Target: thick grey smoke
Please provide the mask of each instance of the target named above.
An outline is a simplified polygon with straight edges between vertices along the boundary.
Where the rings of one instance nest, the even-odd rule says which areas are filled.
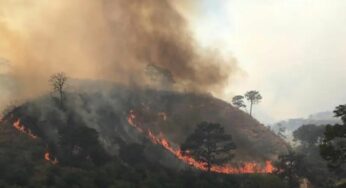
[[[168,0],[59,0],[48,1],[42,0],[32,1],[12,0],[0,0],[0,40],[4,42],[0,46],[0,57],[7,59],[11,64],[10,73],[18,82],[22,90],[18,95],[35,96],[48,88],[48,79],[51,74],[62,71],[71,77],[80,78],[109,80],[125,84],[133,83],[146,86],[151,84],[151,77],[145,69],[152,64],[160,70],[165,70],[174,82],[173,89],[208,91],[215,91],[223,87],[229,76],[236,68],[234,61],[226,62],[216,54],[198,47],[191,34],[186,20]],[[179,0],[174,3],[182,4]]]

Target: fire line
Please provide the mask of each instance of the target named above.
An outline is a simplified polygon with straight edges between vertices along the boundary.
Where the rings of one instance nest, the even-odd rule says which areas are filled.
[[[206,171],[207,169],[205,163],[196,160],[190,156],[186,155],[182,155],[182,151],[178,148],[173,147],[172,145],[162,132],[158,135],[154,135],[152,131],[149,129],[145,131],[142,127],[140,127],[138,122],[136,122],[136,116],[135,111],[131,110],[128,115],[128,124],[135,128],[142,133],[146,133],[146,136],[155,144],[159,144],[174,155],[180,160],[191,166],[192,166],[200,170]],[[246,162],[236,167],[230,164],[227,164],[222,166],[218,165],[214,165],[210,168],[212,172],[227,174],[239,174],[262,173],[272,173],[274,170],[274,168],[271,161],[265,161],[265,166],[260,165],[255,162]]]

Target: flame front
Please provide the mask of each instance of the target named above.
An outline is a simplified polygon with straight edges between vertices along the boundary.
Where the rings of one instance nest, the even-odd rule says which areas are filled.
[[[19,131],[26,134],[27,135],[34,139],[38,138],[37,137],[37,136],[33,134],[31,130],[27,128],[22,124],[20,119],[18,119],[13,123],[13,127]]]
[[[145,131],[136,123],[136,117],[135,113],[132,109],[128,116],[128,123],[135,128],[140,132],[145,132],[149,138],[154,144],[158,144],[162,146],[174,155],[179,159],[183,161],[187,164],[192,166],[198,169],[205,171],[207,170],[205,163],[196,160],[190,156],[181,154],[182,152],[179,147],[173,147],[163,133],[156,135],[149,129]],[[210,168],[212,172],[228,174],[238,174],[261,173],[272,173],[274,170],[274,168],[271,161],[266,161],[265,167],[259,165],[255,162],[247,162],[243,163],[236,167],[230,164],[222,165],[224,166],[218,165],[214,165]]]
[[[20,119],[18,119],[13,123],[13,127],[17,130],[25,134],[34,139],[37,139],[38,137],[32,133],[33,132],[22,124]],[[58,162],[59,161],[48,152],[47,151],[44,155],[44,159],[52,163],[53,164],[57,164]]]

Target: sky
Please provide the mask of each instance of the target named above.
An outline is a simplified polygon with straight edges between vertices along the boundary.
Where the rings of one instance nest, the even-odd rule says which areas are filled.
[[[322,111],[332,111],[335,106],[346,102],[346,53],[344,52],[346,43],[346,0],[265,0],[261,1],[255,0],[202,0],[202,6],[199,12],[199,16],[192,18],[191,27],[197,39],[202,46],[221,50],[225,57],[230,55],[237,59],[239,66],[242,70],[240,74],[231,80],[221,97],[229,101],[235,94],[242,94],[249,90],[259,90],[263,97],[263,101],[254,108],[254,116],[264,123],[271,123],[288,118],[305,117],[311,114]]]
[[[344,50],[346,43],[346,0],[340,0],[217,0],[174,0],[187,7],[184,15],[187,16],[192,33],[202,47],[219,50],[225,59],[229,58],[231,63],[235,58],[241,70],[231,77],[227,86],[222,93],[216,93],[215,95],[228,101],[235,95],[242,94],[250,90],[259,90],[263,97],[262,102],[254,107],[254,116],[262,122],[267,124],[290,118],[305,117],[311,114],[323,111],[332,111],[337,105],[345,103],[346,99],[345,89],[346,85],[346,54]],[[10,18],[18,22],[19,18],[28,16],[23,13],[40,15],[34,11],[25,11],[21,14],[16,15]],[[0,59],[0,74],[9,69],[9,65],[4,59]],[[30,22],[18,24],[26,28],[34,24]],[[24,3],[22,7],[15,7],[20,13],[25,4]],[[0,95],[10,95],[3,90]],[[39,1],[45,5],[52,2]],[[197,2],[198,6],[197,11],[194,3],[189,2]],[[48,7],[54,8],[54,3]],[[19,0],[7,2],[21,2]],[[39,16],[40,20],[45,17]]]

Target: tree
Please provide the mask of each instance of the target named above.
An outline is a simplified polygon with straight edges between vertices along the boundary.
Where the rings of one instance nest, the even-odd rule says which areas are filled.
[[[252,109],[254,104],[258,104],[262,99],[262,97],[258,91],[252,90],[253,91],[249,91],[245,94],[245,98],[250,102],[250,116],[252,116]]]
[[[324,134],[323,140],[321,144],[320,145],[320,153],[323,158],[328,162],[328,166],[332,169],[337,170],[342,170],[344,165],[346,164],[346,105],[341,105],[337,107],[336,108],[334,112],[336,117],[341,117],[343,123],[342,125],[338,124],[334,125],[335,126],[329,125],[327,125]]]
[[[278,128],[277,135],[279,136],[283,139],[287,139],[287,137],[285,133],[286,133],[286,126],[285,128],[282,124],[278,124],[279,130]]]
[[[334,111],[335,117],[340,117],[344,124],[345,126],[346,122],[346,105],[339,105],[339,107],[338,105]]]
[[[323,136],[324,132],[325,126],[317,126],[313,124],[309,124],[307,125],[303,125],[293,132],[293,135],[295,140],[299,140],[305,148],[309,147],[310,148],[317,144],[321,137]]]
[[[246,108],[246,106],[244,102],[244,96],[241,95],[237,95],[233,97],[232,100],[232,104],[238,108]]]
[[[53,90],[54,92],[58,93],[59,97],[59,102],[62,107],[63,105],[64,96],[65,90],[65,85],[67,81],[67,76],[62,72],[54,74],[53,74],[50,79],[50,83],[52,84]]]
[[[224,129],[219,123],[213,123],[203,122],[199,124],[198,123],[197,127],[193,133],[187,137],[186,141],[181,145],[182,154],[184,155],[193,157],[196,160],[204,163],[206,168],[208,172],[210,172],[212,165],[219,165],[224,163],[232,159],[233,155],[232,151],[236,148],[235,144],[233,143],[231,135],[226,135]]]
[[[278,160],[275,165],[276,168],[275,173],[285,181],[286,181],[289,187],[289,188],[293,188],[298,187],[299,181],[299,177],[305,172],[304,163],[304,156],[296,153],[291,150],[286,154],[280,155],[278,158]]]

